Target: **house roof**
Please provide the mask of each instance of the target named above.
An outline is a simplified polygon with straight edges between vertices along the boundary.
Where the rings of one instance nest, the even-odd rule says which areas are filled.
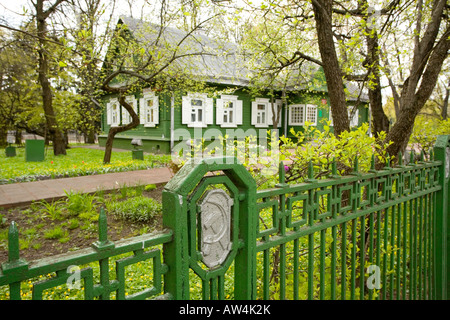
[[[181,57],[176,59],[171,67],[176,72],[187,72],[203,81],[227,85],[248,86],[251,82],[254,73],[249,67],[237,44],[213,39],[200,32],[190,33],[171,27],[165,27],[161,30],[159,25],[137,19],[121,16],[119,22],[126,26],[136,40],[143,44],[145,48],[152,46],[157,46],[162,55],[171,56],[175,49]],[[318,92],[327,92],[327,88],[323,69],[311,63],[304,63],[296,72],[290,73],[284,81],[284,88],[290,91],[307,90]],[[346,81],[347,95],[347,100],[352,101],[369,101],[367,93],[361,91],[358,85]]]
[[[146,46],[155,45],[159,47],[162,54],[167,54],[169,59],[175,49],[181,57],[176,59],[173,64],[174,69],[180,71],[186,71],[204,81],[218,83],[233,85],[240,85],[247,86],[249,83],[249,78],[250,71],[245,67],[245,63],[242,57],[238,52],[238,46],[232,43],[215,40],[199,32],[189,34],[183,31],[170,27],[164,27],[161,32],[161,27],[155,24],[127,17],[121,17],[120,19],[123,24],[127,26],[135,38]]]

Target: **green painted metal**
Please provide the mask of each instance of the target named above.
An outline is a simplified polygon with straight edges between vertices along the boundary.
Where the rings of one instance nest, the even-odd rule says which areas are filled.
[[[43,161],[45,157],[45,141],[43,140],[26,140],[25,143],[25,160],[28,162],[36,162]]]
[[[115,242],[108,241],[106,234],[106,216],[102,209],[99,219],[99,240],[93,244],[92,248],[83,249],[75,252],[47,258],[32,262],[28,262],[19,256],[18,229],[15,223],[11,224],[9,231],[9,260],[1,265],[0,280],[0,286],[9,285],[10,291],[10,300],[21,300],[21,282],[32,281],[32,299],[40,300],[43,296],[43,291],[66,283],[75,274],[70,270],[74,267],[79,267],[79,278],[83,285],[85,300],[98,299],[109,300],[114,293],[116,299],[124,299],[128,300],[149,298],[170,298],[162,292],[162,277],[168,270],[167,265],[162,262],[161,247],[164,243],[172,241],[172,231],[168,231],[158,234],[148,234]],[[125,266],[152,259],[153,275],[153,286],[132,295],[125,295]],[[109,259],[113,257],[119,257],[129,253],[133,254],[116,261],[116,280],[109,280],[110,267]],[[92,266],[88,264],[99,262],[100,272],[100,283],[96,284]],[[40,275],[56,274],[44,280],[36,280]]]
[[[144,154],[142,149],[138,149],[140,150],[132,150],[132,159],[140,160],[144,160]]]
[[[234,261],[234,298],[239,299],[254,299],[256,291],[254,280],[256,275],[255,262],[255,227],[256,223],[255,204],[256,184],[251,176],[242,165],[238,164],[236,158],[215,158],[199,160],[194,158],[183,167],[165,187],[163,194],[163,211],[163,223],[165,227],[174,231],[174,242],[164,245],[164,255],[167,262],[171,267],[165,279],[165,291],[175,299],[189,299],[190,268],[202,280],[203,299],[223,299],[224,293],[224,277]],[[199,241],[198,236],[199,232],[197,202],[209,186],[221,184],[233,195],[234,203],[232,213],[232,244],[231,251],[226,259],[220,267],[211,269],[206,267],[200,262],[201,256],[198,246]],[[219,172],[224,174],[219,176],[204,176],[210,172]]]
[[[388,161],[382,170],[375,170],[375,158],[372,159],[372,169],[365,173],[359,171],[358,158],[354,162],[353,170],[349,176],[338,176],[335,162],[327,179],[314,179],[314,167],[310,163],[306,183],[286,184],[283,163],[279,164],[279,183],[272,189],[258,190],[252,177],[235,158],[193,159],[182,168],[165,187],[163,194],[163,223],[166,230],[159,234],[149,234],[117,242],[108,241],[105,211],[101,211],[99,217],[99,239],[90,248],[64,255],[30,262],[20,258],[18,226],[12,222],[9,232],[9,258],[1,265],[0,285],[10,285],[10,299],[21,299],[21,282],[46,274],[56,272],[55,276],[33,283],[33,299],[41,299],[45,290],[66,283],[72,275],[68,268],[72,266],[80,266],[79,278],[83,280],[85,299],[144,299],[148,298],[191,299],[193,287],[201,286],[201,299],[371,299],[449,299],[449,206],[450,136],[439,136],[430,160],[426,160],[422,154],[416,164],[413,152],[407,165],[401,157],[396,166]],[[203,262],[204,253],[201,245],[203,234],[201,204],[211,190],[222,189],[233,201],[230,213],[230,240],[226,257],[217,265],[208,268]],[[132,295],[126,295],[126,267],[141,261],[151,261],[152,286]],[[116,278],[109,279],[112,258],[129,253],[115,262]],[[95,279],[92,267],[87,264],[93,262],[99,263],[100,276]]]
[[[16,155],[16,147],[12,146],[7,146],[5,149],[5,153],[6,157],[15,157]]]

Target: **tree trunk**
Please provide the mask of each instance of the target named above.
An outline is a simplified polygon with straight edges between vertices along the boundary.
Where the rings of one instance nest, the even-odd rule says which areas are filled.
[[[329,95],[334,126],[335,136],[339,136],[342,132],[350,130],[350,127],[345,94],[342,73],[338,60],[335,47],[332,28],[332,10],[333,0],[312,0],[318,38],[318,43]]]
[[[375,29],[368,29],[367,43],[368,51],[367,59],[365,65],[368,70],[368,74],[370,81],[368,88],[368,94],[372,113],[373,121],[372,131],[375,137],[383,131],[387,133],[389,130],[389,120],[385,114],[383,109],[380,76],[380,53],[378,39],[378,35]]]
[[[122,107],[123,107],[128,111],[132,118],[132,120],[129,124],[122,126],[115,127],[111,127],[109,131],[105,146],[104,163],[110,163],[114,138],[117,133],[123,132],[132,129],[136,127],[140,124],[140,120],[138,115],[135,112],[131,105],[128,104],[123,96],[119,96],[118,100]]]
[[[404,152],[408,143],[414,125],[414,121],[416,117],[429,98],[434,88],[444,61],[447,57],[450,49],[450,26],[438,42],[429,55],[428,61],[425,61],[426,67],[425,71],[423,72],[424,67],[420,66],[416,69],[411,69],[411,74],[420,72],[422,74],[419,88],[411,86],[410,77],[405,82],[408,91],[402,91],[400,103],[400,116],[387,135],[386,141],[394,142],[388,148],[388,153],[392,155],[397,155],[400,151]],[[412,95],[408,90],[413,90]]]
[[[444,121],[445,120],[446,120],[448,116],[448,108],[450,93],[450,80],[449,83],[446,89],[446,94],[444,98],[442,111],[441,115]]]
[[[46,121],[47,131],[53,143],[54,155],[66,155],[66,147],[64,137],[58,126],[52,103],[53,103],[51,86],[48,77],[48,59],[45,46],[46,46],[45,36],[47,32],[45,20],[49,13],[44,12],[43,0],[38,0],[36,4],[36,21],[39,38],[39,48],[38,53],[39,57],[38,61],[39,63],[39,82],[42,88],[43,107]]]

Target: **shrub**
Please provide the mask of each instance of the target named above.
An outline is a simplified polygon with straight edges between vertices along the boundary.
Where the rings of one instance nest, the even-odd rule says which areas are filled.
[[[116,216],[121,218],[127,220],[134,222],[148,222],[157,215],[162,213],[162,205],[154,199],[143,196],[136,196],[138,197],[131,198],[124,201],[107,203],[107,207],[108,211],[112,213]]]
[[[433,148],[435,143],[437,135],[445,135],[450,134],[450,118],[444,120],[433,117],[419,115],[416,119],[414,125],[413,131],[410,137],[409,143],[412,144],[413,148],[417,148],[421,151],[423,151],[425,156],[428,157],[432,148]]]
[[[154,184],[149,184],[145,186],[145,191],[150,191],[156,189],[156,185]]]

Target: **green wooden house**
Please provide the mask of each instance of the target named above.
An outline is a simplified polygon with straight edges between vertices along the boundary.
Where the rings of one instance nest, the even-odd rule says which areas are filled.
[[[214,141],[221,135],[240,137],[251,135],[266,136],[268,129],[278,130],[280,135],[290,135],[290,129],[300,130],[308,122],[321,128],[324,124],[324,120],[331,120],[330,106],[322,68],[310,68],[306,77],[304,73],[296,79],[292,77],[290,86],[286,89],[268,93],[252,94],[249,88],[251,84],[251,71],[245,68],[245,63],[239,55],[239,49],[235,44],[223,43],[218,46],[216,41],[202,34],[192,34],[193,46],[215,47],[224,50],[225,54],[207,55],[195,60],[178,60],[177,66],[183,68],[183,63],[190,65],[193,77],[205,83],[207,88],[206,92],[188,91],[160,92],[147,88],[129,95],[126,99],[133,107],[140,118],[140,125],[136,128],[116,135],[113,146],[119,148],[132,149],[131,140],[137,138],[142,140],[144,151],[168,154],[181,145],[189,145],[192,140],[204,139],[206,143]],[[104,147],[109,128],[131,122],[129,114],[118,102],[117,96],[105,94],[102,98],[104,107],[102,118],[102,133],[99,137],[99,145]],[[352,113],[351,126],[357,126],[369,120],[368,97],[360,92],[355,85],[347,84],[348,102],[350,107],[358,101],[358,105]],[[119,24],[124,25],[132,36],[138,41],[146,36],[142,32],[144,24],[148,29],[148,24],[136,19],[121,17]],[[171,28],[164,28],[164,34],[172,39],[179,39],[186,36],[185,32]]]

